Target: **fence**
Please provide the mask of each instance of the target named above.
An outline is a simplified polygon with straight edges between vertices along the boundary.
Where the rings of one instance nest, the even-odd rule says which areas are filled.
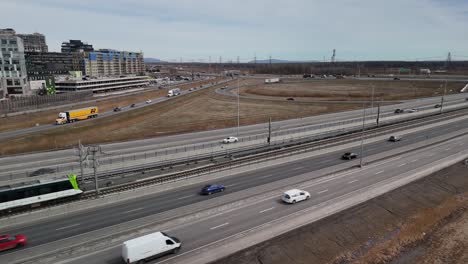
[[[9,113],[32,110],[48,107],[61,105],[71,103],[78,102],[91,99],[93,96],[93,91],[81,91],[79,92],[67,93],[63,94],[47,95],[42,96],[36,95],[27,96],[15,97],[0,101],[0,115],[6,115]]]

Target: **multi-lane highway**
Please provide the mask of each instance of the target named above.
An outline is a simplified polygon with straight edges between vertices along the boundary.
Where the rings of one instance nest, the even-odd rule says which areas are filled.
[[[252,190],[271,183],[285,181],[286,185],[293,183],[290,179],[308,173],[336,166],[351,166],[356,161],[344,161],[339,158],[344,151],[353,151],[359,154],[359,147],[354,149],[345,149],[299,161],[223,178],[220,182],[228,187],[225,193],[214,196],[202,196],[197,194],[204,183],[182,187],[144,197],[90,210],[70,214],[65,216],[52,218],[40,222],[2,231],[8,233],[26,233],[30,239],[30,247],[46,246],[51,242],[97,230],[164,212],[184,207],[189,207],[214,200],[208,204],[216,205],[218,200],[246,198],[237,196],[248,190]],[[247,215],[239,216],[225,215],[215,219],[207,220],[190,232],[184,227],[172,230],[185,241],[184,250],[188,251],[198,247],[208,239],[215,241],[221,237],[270,220],[303,207],[288,207],[277,203],[278,197],[269,199],[269,203],[253,207],[246,212],[267,210],[259,217],[245,222]],[[397,161],[393,159],[386,164],[394,169],[379,167],[379,172],[372,177],[366,174],[368,178],[358,178],[363,177],[355,174],[356,178],[347,177],[335,182],[327,183],[334,185],[320,186],[321,190],[311,190],[320,192],[325,190],[329,193],[314,197],[314,202],[320,202],[322,198],[329,198],[362,186],[371,184],[376,181],[408,169],[409,166],[430,162],[438,157],[419,157],[423,154],[431,155],[430,151],[426,150],[422,153],[416,154],[410,158],[402,158]],[[456,122],[440,126],[436,126],[426,131],[404,135],[403,140],[399,142],[390,142],[383,140],[367,144],[364,149],[364,156],[379,155],[386,152],[442,136],[468,128],[468,122]],[[219,229],[224,231],[220,234],[215,233],[202,239],[195,239],[199,235],[197,231]],[[437,154],[448,155],[457,149],[450,145],[450,147],[438,148]],[[312,180],[320,175],[311,173],[307,180]],[[22,250],[3,254],[7,256],[13,256]],[[461,147],[465,142],[458,142],[457,147]],[[312,205],[304,203],[306,207]]]
[[[120,155],[119,158],[136,156],[140,155],[146,157],[145,152],[152,152],[159,151],[158,155],[162,159],[169,159],[161,154],[164,150],[185,147],[190,147],[196,145],[204,145],[209,146],[220,145],[220,140],[227,136],[235,134],[235,129],[230,128],[171,136],[151,139],[119,143],[107,144],[102,146],[104,151],[115,156]],[[32,172],[40,168],[48,168],[57,169],[62,174],[70,171],[79,172],[79,167],[75,151],[71,149],[69,150],[64,150],[22,155],[0,158],[1,180],[13,179],[19,177],[26,177]],[[299,128],[305,130],[314,131],[325,126],[330,126],[344,122],[354,122],[358,124],[362,117],[362,111],[352,111],[309,117],[301,119],[273,122],[272,128],[274,141],[276,135],[284,135]],[[410,101],[401,104],[381,107],[381,118],[397,116],[393,113],[396,108],[417,108],[421,110],[426,109],[435,113],[439,109],[434,109],[434,105],[440,102],[440,98],[428,98]],[[268,130],[268,124],[257,124],[259,125],[244,126],[240,127],[239,132],[240,138],[246,138],[264,136]],[[446,96],[444,108],[451,106],[457,105],[461,107],[468,106],[464,93]],[[418,115],[418,113],[406,113],[398,116],[402,118]],[[375,116],[377,112],[377,108],[373,108],[373,115]],[[107,157],[102,157],[104,163]],[[368,119],[371,114],[367,113]],[[116,166],[118,161],[113,163]],[[186,152],[185,156],[190,155]],[[208,148],[207,151],[213,151]]]

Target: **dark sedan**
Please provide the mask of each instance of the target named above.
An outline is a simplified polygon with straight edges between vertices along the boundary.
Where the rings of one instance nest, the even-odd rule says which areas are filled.
[[[201,194],[206,195],[210,195],[214,193],[220,192],[224,192],[226,188],[224,187],[226,186],[214,184],[210,184],[203,187],[201,191]]]
[[[347,152],[342,155],[342,159],[349,160],[351,160],[356,158],[359,156],[355,153],[349,152]]]

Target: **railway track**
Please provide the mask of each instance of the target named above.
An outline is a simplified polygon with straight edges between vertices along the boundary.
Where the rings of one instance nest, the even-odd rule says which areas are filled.
[[[130,190],[152,185],[182,180],[206,173],[210,173],[224,170],[229,168],[238,167],[250,162],[255,161],[280,158],[291,154],[292,152],[297,153],[306,152],[327,147],[331,147],[351,142],[361,138],[361,132],[350,132],[339,135],[330,135],[325,138],[319,140],[315,139],[306,139],[270,146],[242,152],[232,152],[229,160],[201,167],[157,177],[145,179],[138,181],[105,188],[101,190],[100,194],[108,194]],[[377,127],[367,127],[364,133],[364,139],[390,133],[401,128],[409,129],[447,119],[447,115],[453,118],[468,114],[468,109],[464,109],[433,115],[413,120],[400,122],[395,124],[388,124]],[[146,170],[156,170],[162,168],[158,166],[151,168],[146,168]],[[91,197],[96,194],[87,193],[85,197]]]
[[[140,188],[155,185],[182,180],[208,173],[217,172],[235,167],[239,167],[254,161],[263,161],[280,158],[285,156],[312,151],[323,148],[336,146],[360,139],[362,135],[362,131],[356,130],[325,135],[321,138],[306,138],[273,145],[268,145],[258,148],[233,152],[230,153],[226,161],[212,163],[204,166],[173,173],[161,176],[143,179],[137,181],[100,189],[100,195],[106,195]],[[403,120],[395,123],[383,124],[379,126],[373,125],[367,125],[363,137],[365,139],[393,132],[402,128],[408,129],[444,120],[461,116],[468,114],[468,108],[449,111],[440,114],[436,114],[409,120]],[[39,207],[32,209],[31,208],[14,210],[6,214],[9,216],[26,212],[69,203],[75,200],[84,200],[97,198],[94,191],[89,191],[72,200],[68,199],[51,201],[43,204]],[[148,166],[127,172],[119,172],[120,175],[142,173],[154,170],[159,170],[163,167],[167,167],[169,165],[160,165]],[[170,166],[176,166],[179,164],[174,163]],[[203,159],[195,159],[200,162]],[[185,164],[187,160],[180,163]]]

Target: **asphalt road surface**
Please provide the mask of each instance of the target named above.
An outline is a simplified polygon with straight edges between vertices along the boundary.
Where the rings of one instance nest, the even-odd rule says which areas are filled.
[[[28,235],[30,247],[92,231],[124,222],[188,205],[209,199],[215,199],[220,196],[255,187],[272,182],[343,163],[350,162],[339,159],[345,150],[275,167],[260,169],[254,172],[245,173],[227,178],[218,183],[227,186],[226,192],[210,196],[202,196],[198,194],[204,183],[197,186],[186,187],[142,198],[132,200],[93,210],[84,211],[62,217],[52,218],[46,221],[26,226],[19,229],[2,230],[3,233],[22,233]],[[416,133],[405,135],[401,142],[393,142],[383,141],[365,145],[364,156],[382,153],[388,150],[414,143],[462,129],[468,127],[468,122],[454,123],[430,129],[423,133]],[[360,148],[356,147],[345,151],[360,153]]]
[[[182,251],[175,255],[171,255],[155,260],[149,263],[186,263],[191,253],[197,250],[201,250],[208,245],[248,230],[279,219],[289,217],[295,213],[314,210],[313,206],[317,206],[334,198],[339,198],[349,193],[356,192],[374,184],[390,179],[394,181],[400,179],[404,173],[425,165],[431,164],[451,154],[465,149],[466,139],[460,139],[446,143],[443,147],[438,146],[433,149],[403,155],[374,166],[365,167],[360,171],[330,180],[307,185],[302,188],[311,193],[311,199],[292,205],[285,204],[280,201],[280,192],[277,197],[261,200],[245,207],[221,213],[215,217],[210,218],[190,224],[179,226],[167,231],[171,235],[179,238],[182,242]],[[90,254],[64,263],[85,263],[89,264],[100,263],[116,264],[122,262],[120,255],[120,248],[117,246],[94,254]],[[264,174],[260,174],[255,177],[259,178]],[[274,174],[281,174],[285,172],[278,172]]]
[[[172,147],[180,147],[186,145],[199,143],[210,144],[219,144],[220,140],[235,133],[233,128],[224,129],[185,134],[142,140],[101,145],[103,149],[106,153],[119,153],[119,155],[129,155],[152,151]],[[11,178],[11,175],[23,175],[24,178],[27,172],[31,172],[43,167],[70,166],[70,165],[78,167],[77,156],[73,149],[63,150],[21,155],[0,158],[0,168],[1,174]],[[274,133],[289,129],[300,128],[305,128],[320,125],[326,123],[354,120],[359,121],[362,117],[362,110],[352,111],[328,114],[300,119],[288,120],[276,122],[272,123],[272,130]],[[386,116],[394,115],[394,109],[399,108],[414,108],[425,109],[434,108],[435,104],[440,103],[440,98],[427,98],[407,102],[399,105],[385,106],[381,107],[381,116]],[[266,133],[268,129],[268,124],[259,124],[257,125],[245,126],[240,128],[240,137],[244,137],[253,136]],[[456,104],[468,104],[464,94],[454,94],[446,97],[447,105]],[[373,113],[376,114],[376,108]]]

